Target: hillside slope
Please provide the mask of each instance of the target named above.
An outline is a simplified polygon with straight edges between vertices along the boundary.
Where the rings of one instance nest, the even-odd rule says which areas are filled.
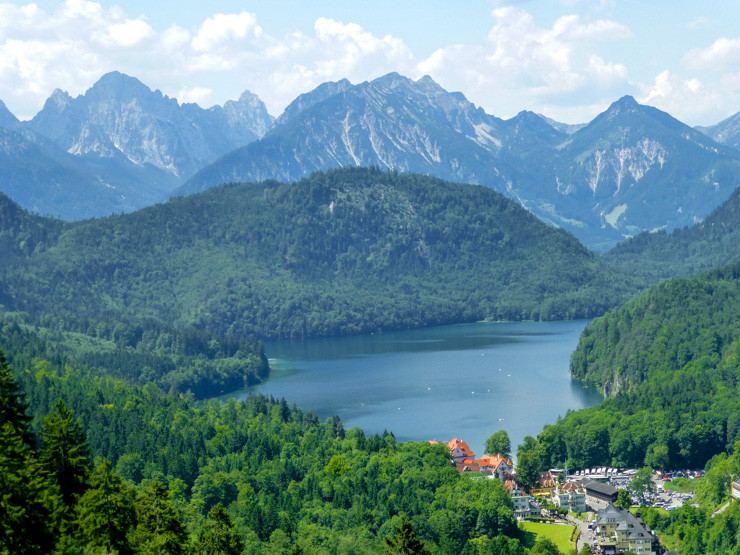
[[[605,255],[605,261],[616,269],[629,275],[639,276],[648,284],[672,277],[687,277],[709,269],[727,265],[740,259],[740,187],[731,194],[730,198],[708,215],[704,221],[693,226],[677,229],[670,233],[663,231],[652,233],[643,233],[631,239],[622,242]]]
[[[265,337],[345,334],[484,319],[552,319],[593,317],[618,304],[635,290],[566,232],[549,228],[512,201],[485,187],[447,183],[433,178],[362,169],[321,173],[287,186],[271,182],[225,186],[129,214],[70,225],[47,250],[31,253],[22,263],[3,269],[13,309],[73,318],[150,318],[177,327],[193,326],[220,335],[258,334]]]
[[[731,450],[740,437],[740,399],[736,393],[740,377],[740,262],[693,278],[668,280],[588,325],[571,360],[572,377],[594,385],[610,396],[601,406],[570,413],[553,425],[545,427],[533,448],[544,469],[568,459],[569,467],[578,469],[599,466],[671,468],[701,468],[715,455]]]

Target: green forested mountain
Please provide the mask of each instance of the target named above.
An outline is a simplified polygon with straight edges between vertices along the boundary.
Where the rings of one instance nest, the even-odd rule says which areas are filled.
[[[32,248],[14,248],[25,255],[2,268],[3,301],[9,310],[46,315],[50,325],[62,319],[66,328],[96,336],[95,326],[104,321],[139,322],[146,319],[176,329],[193,328],[217,335],[278,337],[352,333],[486,319],[557,319],[595,316],[623,301],[632,290],[604,267],[603,263],[566,232],[549,228],[516,204],[485,187],[453,184],[429,177],[359,169],[319,173],[288,186],[272,182],[224,186],[129,214],[62,226],[49,220],[50,231]]]
[[[736,393],[740,380],[740,262],[690,279],[675,279],[664,282],[621,307],[592,322],[584,331],[571,361],[571,370],[574,377],[596,385],[611,397],[600,406],[571,413],[554,425],[547,427],[529,447],[544,467],[562,464],[565,459],[575,468],[609,465],[621,467],[652,466],[656,468],[695,468],[703,466],[712,456],[730,450],[740,438],[740,398]]]
[[[256,383],[268,374],[269,368],[261,343],[250,336],[240,337],[218,336],[192,328],[177,328],[149,319],[112,313],[106,317],[96,314],[75,311],[74,302],[61,311],[41,298],[37,309],[32,313],[7,311],[16,303],[17,295],[12,294],[12,284],[4,277],[0,282],[0,332],[14,344],[12,355],[21,356],[26,364],[35,356],[49,359],[68,358],[78,365],[93,369],[102,375],[117,377],[142,385],[151,382],[167,390],[178,392],[190,391],[199,397],[213,395]],[[0,272],[9,274],[13,271],[23,273],[31,256],[55,245],[70,226],[60,221],[28,214],[0,193]],[[64,280],[63,276],[57,274],[57,279]]]
[[[686,277],[740,260],[740,187],[733,192],[730,198],[717,208],[702,222],[694,226],[678,229],[669,234],[663,231],[654,233],[643,233],[631,239],[622,242],[605,255],[605,261],[619,271],[641,278],[646,283],[655,283],[659,280],[674,277]]]

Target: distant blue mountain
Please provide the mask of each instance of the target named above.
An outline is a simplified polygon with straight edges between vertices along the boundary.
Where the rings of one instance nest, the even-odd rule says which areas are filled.
[[[32,130],[51,139],[67,151],[76,154],[93,154],[104,159],[122,154],[136,164],[153,166],[182,179],[224,154],[259,138],[272,124],[273,120],[260,100],[250,93],[244,93],[238,102],[230,101],[223,107],[217,106],[206,110],[194,104],[181,104],[157,91],[152,91],[137,79],[117,72],[112,72],[105,75],[83,95],[73,99],[63,91],[54,91],[42,110],[27,124]]]
[[[8,109],[4,103],[0,99],[0,128],[12,129],[18,126],[20,122]]]
[[[0,101],[0,159],[2,163],[0,189],[26,209],[67,219],[81,219],[135,210],[166,199],[183,178],[225,153],[256,139],[267,131],[273,121],[261,100],[247,91],[237,100],[205,110],[194,104],[179,105],[177,101],[151,90],[136,79],[117,72],[105,75],[83,95],[73,98],[65,92],[56,89],[39,113],[29,122],[19,122]]]
[[[720,143],[736,149],[740,149],[740,111],[716,124],[711,126],[704,126],[696,127],[697,130],[705,134]]]
[[[585,127],[558,127],[540,115],[525,111],[510,120],[501,120],[477,108],[460,93],[448,93],[427,76],[416,82],[394,73],[375,80],[348,87],[346,82],[319,87],[279,117],[274,127],[261,139],[228,154],[201,170],[175,192],[186,195],[226,182],[272,179],[288,182],[317,171],[338,167],[371,166],[428,174],[450,180],[487,185],[511,197],[550,224],[567,229],[592,248],[604,251],[620,240],[646,230],[678,228],[698,222],[727,198],[740,181],[740,156],[657,109],[640,105],[631,97],[623,97]]]

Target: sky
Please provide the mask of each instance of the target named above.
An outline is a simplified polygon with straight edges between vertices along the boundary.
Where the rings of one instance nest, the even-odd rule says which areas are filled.
[[[448,91],[458,91],[490,114],[508,119],[522,110],[531,110],[565,123],[586,123],[624,94],[667,112],[689,125],[711,125],[740,111],[740,3],[735,0],[508,0],[380,0],[361,2],[318,0],[212,1],[160,0],[0,2],[0,98],[19,119],[33,118],[56,88],[80,96],[107,72],[117,70],[137,78],[149,87],[184,102],[195,102],[206,108],[238,97],[246,89],[258,95],[275,117],[297,96],[324,82],[346,78],[356,84],[395,71],[415,80],[427,74]]]

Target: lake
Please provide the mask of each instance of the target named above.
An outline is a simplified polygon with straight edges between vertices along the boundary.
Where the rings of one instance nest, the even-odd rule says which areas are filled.
[[[272,367],[271,377],[264,383],[231,395],[241,399],[250,392],[258,392],[280,398],[318,415],[322,421],[332,415],[339,415],[347,429],[357,426],[369,434],[391,431],[399,441],[449,440],[456,436],[466,441],[477,456],[482,455],[485,441],[493,432],[503,428],[510,436],[513,454],[525,435],[537,436],[545,423],[552,423],[569,409],[578,409],[598,404],[603,399],[597,391],[572,380],[568,372],[569,358],[587,321],[562,322],[486,323],[466,324],[370,335],[267,342],[265,348]]]

